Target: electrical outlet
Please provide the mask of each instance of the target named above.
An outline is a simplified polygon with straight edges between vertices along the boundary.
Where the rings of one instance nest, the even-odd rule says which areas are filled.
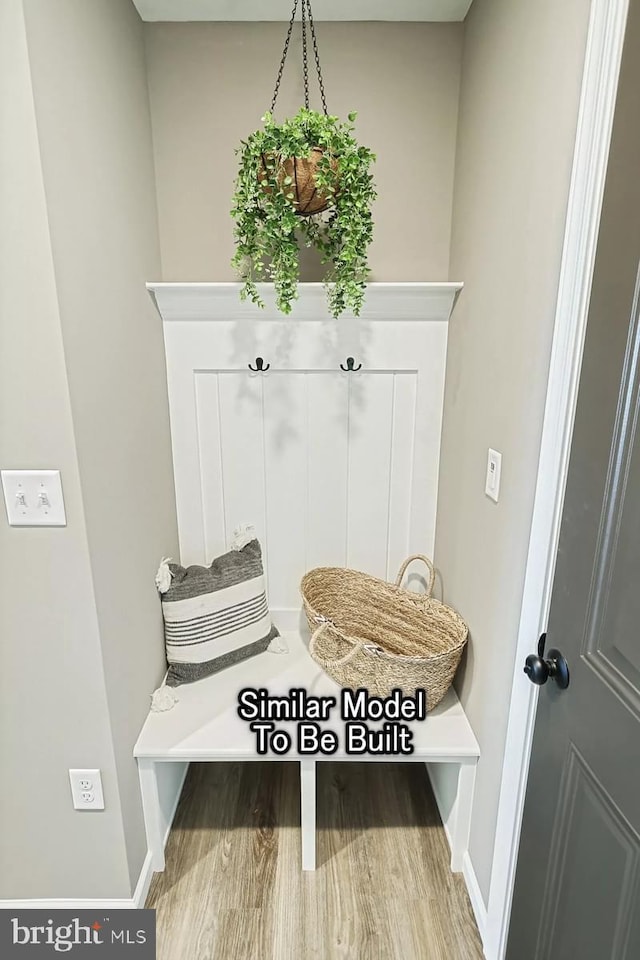
[[[69,769],[69,775],[74,808],[78,810],[104,810],[104,801],[100,769]]]

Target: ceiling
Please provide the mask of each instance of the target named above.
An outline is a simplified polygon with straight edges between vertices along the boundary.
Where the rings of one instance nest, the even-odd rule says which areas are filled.
[[[341,20],[346,21],[366,20],[373,21],[463,21],[473,0],[386,0],[314,0],[312,6],[314,18],[319,21]],[[148,21],[289,21],[291,14],[293,0],[133,0],[142,19]]]

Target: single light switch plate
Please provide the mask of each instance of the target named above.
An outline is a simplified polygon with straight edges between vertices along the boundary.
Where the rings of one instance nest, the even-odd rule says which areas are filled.
[[[80,810],[104,810],[104,799],[100,769],[69,769],[69,775],[74,809]]]
[[[1,470],[1,476],[8,522],[13,526],[66,526],[66,518],[60,474],[58,470]]]
[[[488,451],[487,468],[485,490],[486,495],[496,502],[498,502],[499,498],[501,471],[501,462],[502,458],[500,453],[490,448]]]

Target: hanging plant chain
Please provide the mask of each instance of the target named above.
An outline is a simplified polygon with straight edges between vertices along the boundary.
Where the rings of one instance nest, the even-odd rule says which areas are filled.
[[[310,105],[308,65],[307,30],[307,19],[310,32],[318,81],[324,114],[328,117],[328,110],[322,73],[320,64],[319,53],[311,6],[311,0],[301,0],[303,81],[304,85],[304,100],[305,106],[308,110]],[[291,38],[299,0],[294,0],[293,7],[277,76],[273,95],[269,111],[273,114],[279,91]]]
[[[279,90],[291,37],[296,13],[298,5],[298,0],[294,0],[294,3],[281,59],[277,76],[273,95],[269,112],[273,113]]]
[[[311,10],[311,4],[310,0],[306,0],[308,8],[309,24],[312,40],[317,74],[324,114],[328,116],[328,111],[326,97],[320,63],[318,45],[315,31],[315,27]]]
[[[302,22],[302,47],[303,69],[304,93],[305,108],[309,109],[309,84],[308,69],[307,46],[306,20],[305,16],[306,12],[306,0],[302,0],[301,16]]]

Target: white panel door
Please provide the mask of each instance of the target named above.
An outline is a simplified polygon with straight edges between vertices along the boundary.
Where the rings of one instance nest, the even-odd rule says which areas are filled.
[[[349,565],[392,580],[407,553],[433,551],[447,331],[447,322],[379,321],[334,323],[327,321],[175,321],[165,323],[173,449],[182,563],[206,563],[229,546],[234,528],[241,523],[253,522],[262,543],[272,609],[296,611],[299,607],[299,581],[306,570],[318,565]],[[265,372],[253,372],[258,356],[264,360]],[[353,371],[348,370],[347,357],[354,357]]]

